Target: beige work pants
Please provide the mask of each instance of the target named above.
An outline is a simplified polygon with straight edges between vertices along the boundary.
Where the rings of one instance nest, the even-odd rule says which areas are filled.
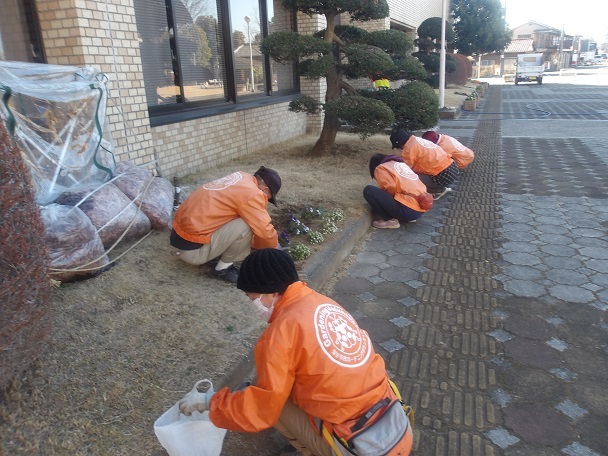
[[[241,261],[250,253],[253,234],[251,229],[242,218],[237,218],[222,226],[212,234],[210,243],[202,246],[201,248],[193,250],[180,250],[179,257],[182,261],[192,265],[201,265],[221,255],[221,261],[227,263],[233,263],[237,261]]]
[[[332,456],[333,453],[328,443],[312,427],[306,413],[289,399],[288,399],[274,428],[285,437],[294,448],[302,453],[306,456]]]

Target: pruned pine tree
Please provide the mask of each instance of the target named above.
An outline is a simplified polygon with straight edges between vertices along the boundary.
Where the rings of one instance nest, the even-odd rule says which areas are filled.
[[[396,30],[369,32],[353,25],[336,25],[337,15],[348,14],[353,22],[386,18],[389,12],[387,0],[283,0],[283,6],[305,13],[325,16],[327,28],[310,37],[293,32],[276,32],[265,38],[260,49],[278,63],[299,62],[301,76],[312,79],[326,78],[327,88],[324,104],[308,96],[299,97],[290,104],[290,110],[310,114],[326,113],[320,137],[310,152],[312,156],[330,155],[340,125],[346,123],[363,138],[395,125],[395,114],[386,103],[374,97],[364,96],[350,84],[349,80],[372,77],[376,78],[385,77],[390,80],[404,79],[411,80],[425,80],[426,74],[420,63],[410,55],[414,44],[404,33]]]

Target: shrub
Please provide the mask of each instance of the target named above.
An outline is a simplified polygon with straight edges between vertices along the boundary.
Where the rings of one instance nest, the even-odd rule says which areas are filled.
[[[437,125],[439,119],[438,98],[434,91],[427,83],[416,81],[403,85],[395,90],[369,91],[360,91],[362,95],[378,99],[386,103],[395,114],[395,122],[393,126],[399,128],[403,128],[408,131],[421,130],[431,128]]]
[[[49,261],[46,249],[43,243],[44,229],[31,185],[29,172],[22,159],[20,151],[10,137],[3,123],[0,123],[0,228],[0,387],[6,386],[15,376],[25,369],[40,355],[50,328],[48,317],[50,294],[50,282],[47,275]]]
[[[455,65],[455,71],[451,73],[446,74],[446,82],[449,84],[461,85],[465,85],[472,75],[472,64],[470,60],[465,56],[461,54],[450,54],[454,61]]]

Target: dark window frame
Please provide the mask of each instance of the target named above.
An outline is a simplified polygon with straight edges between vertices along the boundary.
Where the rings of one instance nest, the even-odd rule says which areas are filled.
[[[270,105],[290,101],[300,95],[300,88],[297,63],[294,68],[294,85],[292,89],[284,91],[280,94],[273,94],[272,89],[271,61],[268,56],[264,56],[265,70],[264,91],[257,95],[249,95],[245,98],[240,99],[236,89],[236,76],[232,48],[232,27],[230,22],[229,5],[229,0],[217,0],[221,13],[218,20],[224,43],[229,44],[223,47],[223,56],[225,65],[226,93],[224,99],[185,101],[184,86],[180,67],[179,48],[179,36],[175,31],[177,22],[173,12],[173,0],[164,0],[167,12],[167,26],[174,31],[173,35],[170,39],[172,62],[175,84],[180,89],[175,103],[152,106],[148,106],[149,121],[152,127],[175,123]],[[268,18],[267,1],[273,0],[258,0],[260,9],[261,31],[263,37],[268,36]],[[297,31],[296,11],[290,11],[291,20],[294,25],[294,31]]]

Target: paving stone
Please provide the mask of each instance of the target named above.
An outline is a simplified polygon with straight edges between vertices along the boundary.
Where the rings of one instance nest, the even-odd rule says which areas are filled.
[[[399,299],[398,302],[399,302],[405,306],[408,307],[414,306],[419,304],[419,301],[412,297],[409,296],[402,299]]]
[[[376,266],[369,264],[354,263],[350,268],[348,273],[352,276],[362,278],[366,278],[372,276],[379,275],[381,270]]]
[[[515,265],[534,265],[540,263],[539,258],[535,256],[528,253],[510,252],[503,255],[503,260],[504,260]]]
[[[506,275],[514,279],[524,280],[531,281],[538,279],[542,276],[541,272],[533,267],[528,266],[508,264],[503,269],[503,275]]]
[[[397,326],[401,328],[406,327],[414,323],[410,320],[402,316],[400,316],[389,320],[389,321]]]
[[[540,404],[523,404],[513,403],[503,409],[506,427],[512,431],[515,435],[527,442],[535,443],[541,445],[549,445],[556,446],[564,443],[574,437],[574,433],[568,419],[556,410]]]
[[[507,280],[503,285],[505,290],[518,296],[529,297],[540,297],[547,293],[546,287],[536,282],[523,280]]]
[[[581,237],[600,238],[604,236],[605,236],[605,231],[601,230],[582,228],[574,228],[571,233],[577,237]]]
[[[578,442],[574,442],[569,445],[563,448],[562,448],[561,452],[569,456],[601,456],[600,454],[583,445]]]
[[[582,285],[590,280],[585,275],[575,271],[569,270],[555,270],[546,275],[550,280],[559,284],[568,285]]]
[[[383,254],[378,252],[373,252],[365,251],[358,254],[356,258],[356,262],[363,263],[380,264],[386,262],[387,257]]]
[[[587,410],[580,407],[575,403],[568,399],[566,399],[555,406],[555,408],[559,410],[571,418],[575,420],[579,419],[587,413]]]
[[[608,310],[608,304],[607,304],[600,302],[594,302],[589,304],[591,305],[591,306],[599,310],[604,311]]]
[[[504,390],[499,388],[490,392],[490,395],[493,401],[502,407],[506,406],[508,404],[512,401],[512,397],[511,396],[508,392]]]
[[[488,334],[493,337],[497,340],[501,342],[504,342],[512,339],[513,335],[501,329],[498,329]]]
[[[364,279],[346,276],[346,277],[340,280],[335,284],[334,289],[335,291],[339,292],[356,294],[360,294],[370,289],[370,283]]]
[[[356,296],[360,299],[360,300],[364,302],[368,302],[373,300],[377,298],[371,293],[366,291],[366,292]]]
[[[563,325],[565,322],[565,320],[559,317],[548,317],[544,319],[549,323],[556,326],[559,325]]]
[[[580,257],[566,258],[559,256],[544,255],[543,258],[543,264],[550,266],[552,269],[557,270],[565,269],[572,270],[578,270],[583,264]]]
[[[518,252],[531,253],[536,251],[537,247],[530,242],[524,242],[508,241],[510,242],[505,242],[499,250],[502,253],[511,252]]]
[[[380,342],[380,346],[390,353],[400,350],[405,347],[405,346],[396,340],[394,339],[390,339],[383,342]]]
[[[595,299],[592,292],[577,287],[565,285],[557,285],[548,288],[549,293],[556,298],[561,299],[568,302],[579,303],[588,303],[593,301]]]
[[[544,343],[548,344],[547,345],[559,351],[563,351],[567,349],[569,345],[565,342],[561,340],[554,338],[552,338]]]
[[[540,247],[541,251],[548,254],[560,257],[571,257],[577,254],[577,250],[571,247],[563,245],[548,244]]]
[[[519,438],[509,433],[506,429],[499,427],[486,432],[485,434],[495,445],[499,446],[503,450],[519,442],[520,440]]]
[[[570,381],[574,380],[577,376],[576,372],[573,371],[566,368],[552,368],[554,369],[550,369],[550,372],[557,377],[563,380]]]
[[[411,269],[407,268],[395,267],[381,271],[379,275],[385,279],[389,281],[400,282],[406,282],[409,280],[417,279],[419,274],[415,271]]]
[[[551,334],[554,329],[551,325],[541,318],[533,316],[524,316],[514,315],[505,320],[504,327],[506,331],[521,337],[538,340],[545,340],[550,337]]]
[[[506,355],[513,358],[517,361],[523,364],[545,369],[549,369],[557,366],[561,364],[560,358],[555,351],[538,341],[519,338],[515,338],[507,341],[504,343]]]

